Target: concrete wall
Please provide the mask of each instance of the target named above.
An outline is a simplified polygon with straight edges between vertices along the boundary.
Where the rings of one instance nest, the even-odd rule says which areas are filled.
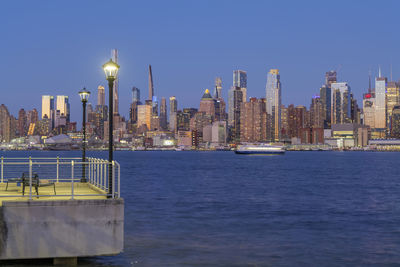
[[[102,200],[69,200],[47,201],[4,202],[0,210],[0,259],[48,258],[111,255],[120,253],[123,249],[124,205],[123,199],[106,199]]]

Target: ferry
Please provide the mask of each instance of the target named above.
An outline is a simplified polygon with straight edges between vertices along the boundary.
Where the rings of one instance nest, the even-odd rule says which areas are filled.
[[[255,145],[239,145],[235,151],[235,153],[240,154],[281,154],[285,153],[285,150],[283,146],[272,145],[266,144],[257,144]]]

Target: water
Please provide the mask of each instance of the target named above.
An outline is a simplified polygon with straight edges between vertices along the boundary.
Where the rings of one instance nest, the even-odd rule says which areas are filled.
[[[400,265],[400,180],[399,173],[400,153],[358,152],[288,152],[282,156],[255,156],[237,155],[231,152],[116,152],[115,157],[121,164],[122,195],[125,200],[125,252],[119,256],[89,258],[80,260],[79,266],[309,266]],[[0,156],[79,156],[80,152],[3,152]],[[107,157],[107,152],[88,152],[89,156]],[[49,264],[35,261],[35,265],[47,266]],[[31,262],[23,262],[21,266],[33,266]]]

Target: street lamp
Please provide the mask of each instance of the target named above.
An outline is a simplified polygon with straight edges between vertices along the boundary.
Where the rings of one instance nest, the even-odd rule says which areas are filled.
[[[89,98],[90,94],[91,93],[85,89],[87,88],[82,88],[84,89],[79,92],[79,95],[83,105],[83,116],[82,125],[83,133],[82,152],[82,175],[81,182],[87,182],[86,179],[85,167],[86,157],[85,155],[86,151],[86,104]]]
[[[108,197],[112,197],[113,187],[112,175],[113,171],[112,165],[113,159],[113,88],[114,82],[117,77],[117,74],[120,66],[111,60],[109,61],[103,65],[103,69],[105,73],[106,76],[106,80],[108,80],[109,92],[109,111],[108,109],[109,117],[109,174],[108,185],[109,183],[108,190]]]

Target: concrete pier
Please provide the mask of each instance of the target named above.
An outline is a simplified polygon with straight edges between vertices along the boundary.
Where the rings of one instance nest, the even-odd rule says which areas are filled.
[[[71,200],[33,201],[3,201],[0,211],[0,260],[48,258],[55,258],[54,263],[60,263],[66,259],[72,260],[77,257],[112,255],[121,253],[123,249],[124,209],[124,200],[120,198],[108,199]]]

